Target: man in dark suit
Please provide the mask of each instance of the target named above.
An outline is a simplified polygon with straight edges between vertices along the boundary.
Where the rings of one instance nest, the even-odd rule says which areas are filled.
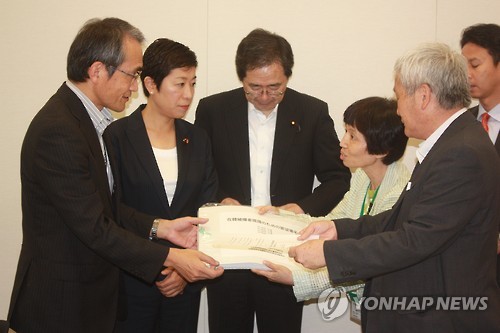
[[[145,239],[160,237],[184,247],[191,247],[195,243],[196,229],[192,223],[204,223],[201,219],[189,218],[173,220],[161,220],[120,205],[120,190],[116,186],[119,175],[111,173],[108,156],[102,140],[102,132],[112,119],[109,109],[122,112],[131,95],[138,87],[137,78],[142,66],[142,44],[144,37],[140,31],[126,22],[114,17],[101,20],[95,19],[87,22],[78,33],[69,50],[67,67],[68,79],[37,114],[28,128],[21,151],[21,166],[23,229],[23,242],[9,312],[11,327],[20,333],[45,332],[107,332],[111,333],[118,313],[119,268],[149,282],[154,281],[164,265],[173,267],[190,281],[218,276],[223,272],[205,265],[218,265],[215,260],[195,250],[171,249]],[[127,227],[144,236],[139,238],[121,227]]]
[[[205,129],[211,139],[215,165],[219,178],[218,198],[223,204],[250,205],[254,206],[273,205],[299,213],[308,213],[315,216],[326,214],[341,200],[349,185],[350,171],[341,163],[339,142],[326,103],[318,99],[287,88],[293,65],[293,54],[290,44],[282,37],[261,29],[255,29],[239,43],[236,58],[236,70],[243,87],[202,99],[197,108],[195,124]],[[301,327],[302,303],[297,303],[291,287],[273,283],[246,270],[226,272],[224,277],[208,285],[209,326],[211,332],[252,332],[255,313],[259,332],[299,332]],[[314,176],[321,184],[313,191]]]
[[[496,282],[496,251],[500,210],[500,160],[486,133],[466,108],[470,103],[466,63],[463,57],[443,44],[435,43],[421,46],[399,59],[395,66],[395,82],[394,89],[398,102],[398,113],[402,118],[407,136],[423,140],[417,151],[418,163],[406,188],[392,209],[375,216],[365,216],[356,221],[346,219],[313,223],[303,231],[302,238],[318,233],[323,239],[311,241],[290,249],[290,255],[310,269],[327,266],[332,281],[337,282],[370,278],[362,305],[363,331],[368,332],[498,332],[500,328],[500,290]]]
[[[468,27],[463,31],[460,43],[462,49],[462,53],[466,58],[468,62],[468,68],[471,96],[479,100],[479,105],[469,109],[473,114],[477,120],[481,122],[495,146],[498,154],[500,155],[500,70],[500,26],[493,24],[478,24]],[[499,237],[497,251],[497,281],[500,286],[500,235]]]

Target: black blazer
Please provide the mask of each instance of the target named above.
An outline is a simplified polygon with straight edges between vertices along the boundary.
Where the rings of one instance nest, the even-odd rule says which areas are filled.
[[[104,134],[104,138],[112,156],[112,166],[119,174],[122,198],[125,204],[142,212],[167,219],[173,219],[185,216],[197,216],[198,208],[205,203],[215,201],[215,195],[217,187],[217,180],[211,153],[210,142],[205,131],[182,119],[176,119],[175,123],[178,165],[178,178],[173,202],[169,203],[165,191],[162,178],[150,143],[142,116],[142,111],[146,105],[142,105],[129,116],[118,120],[109,125]],[[146,222],[145,226],[136,231],[143,237],[148,237],[151,223]]]
[[[476,118],[476,120],[478,115],[479,109],[479,105],[478,105],[469,109],[468,111],[472,112],[472,113]],[[498,135],[495,144],[495,146],[498,154],[500,155],[500,135]]]
[[[272,160],[270,192],[272,205],[278,206],[293,202],[297,203],[305,212],[315,216],[326,215],[343,197],[349,187],[350,171],[341,163],[339,142],[335,130],[333,121],[329,115],[327,104],[320,100],[288,88],[278,109]],[[219,176],[218,200],[231,197],[246,205],[251,204],[251,190],[248,121],[248,104],[242,87],[234,90],[217,94],[200,100],[196,113],[195,124],[205,129],[211,140],[216,169]],[[315,175],[321,184],[311,194]]]
[[[368,311],[366,318],[366,332],[498,332],[500,325],[500,290],[496,282],[496,254],[500,208],[500,160],[484,130],[469,112],[465,112],[448,127],[432,148],[421,165],[416,166],[407,188],[391,210],[374,216],[364,216],[356,221],[345,219],[335,221],[340,240],[325,242],[324,251],[330,277],[336,283],[352,280],[372,278],[368,285],[368,296],[428,297],[451,296],[468,297],[488,297],[486,311],[437,311],[432,306],[425,309],[410,309],[395,311]]]
[[[12,326],[17,332],[112,332],[117,312],[119,277],[119,267],[147,281],[154,281],[168,253],[168,248],[143,240],[115,224],[115,212],[120,212],[121,219],[131,225],[151,224],[154,217],[123,207],[114,206],[114,199],[110,193],[102,152],[95,129],[85,108],[79,99],[64,83],[57,92],[35,116],[28,129],[22,146],[21,157],[22,204],[23,216],[23,242],[10,305],[9,316]],[[115,191],[117,201],[120,194]]]
[[[499,285],[500,287],[500,254],[498,255],[497,256],[497,282]],[[476,106],[471,108],[467,111],[473,112],[472,113],[477,120],[477,118],[479,110],[479,105]],[[500,157],[500,135],[498,135],[495,143],[495,147],[498,154]],[[500,232],[500,219],[499,221],[499,234]]]

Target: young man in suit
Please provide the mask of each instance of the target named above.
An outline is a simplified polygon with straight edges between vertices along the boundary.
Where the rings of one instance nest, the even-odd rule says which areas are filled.
[[[463,31],[460,43],[462,49],[462,53],[466,58],[468,62],[468,70],[471,96],[479,100],[479,105],[469,109],[482,124],[496,148],[498,154],[500,155],[500,70],[500,26],[493,24],[478,24],[468,27]],[[499,237],[497,251],[497,281],[500,286],[500,235]]]
[[[294,61],[291,46],[283,37],[261,29],[255,29],[240,42],[236,55],[236,70],[243,87],[201,99],[197,108],[195,124],[205,129],[211,139],[215,165],[219,178],[218,200],[225,204],[261,206],[273,205],[299,213],[308,213],[315,216],[327,214],[343,197],[349,186],[350,171],[341,163],[339,141],[325,102],[287,87]],[[291,287],[273,283],[246,270],[225,272],[224,277],[208,285],[209,326],[211,332],[252,332],[255,313],[259,332],[301,332],[302,304],[296,301]],[[315,175],[321,184],[313,190],[313,184]]]
[[[496,251],[500,210],[500,160],[486,133],[467,109],[470,102],[466,60],[443,43],[424,44],[400,58],[395,65],[395,82],[394,89],[398,102],[398,113],[402,118],[407,136],[423,140],[416,153],[419,161],[406,188],[392,209],[379,215],[363,217],[357,220],[343,219],[310,224],[302,233],[303,238],[318,233],[322,239],[311,241],[290,249],[290,255],[309,269],[327,266],[331,280],[336,283],[361,279],[370,279],[365,290],[366,303],[362,303],[363,321],[362,325],[365,332],[497,332],[500,328],[500,290],[496,282]],[[381,303],[387,304],[392,301],[392,306],[374,306]],[[474,301],[476,307],[466,308]]]
[[[220,276],[222,269],[216,270],[217,261],[195,250],[169,248],[147,240],[147,236],[164,238],[183,247],[192,247],[196,240],[196,228],[193,224],[205,222],[196,218],[185,218],[168,221],[135,211],[120,204],[119,174],[111,172],[106,148],[102,140],[102,132],[113,119],[109,110],[123,111],[132,93],[138,90],[137,80],[142,66],[142,43],[145,39],[139,30],[123,20],[112,18],[89,20],[78,33],[70,48],[67,63],[68,79],[35,116],[29,127],[24,140],[21,155],[22,208],[23,212],[23,242],[9,310],[9,319],[14,330],[24,333],[43,332],[107,332],[112,333],[119,308],[118,290],[120,285],[119,268],[149,282],[153,282],[164,266],[173,267],[190,281]],[[139,237],[123,228],[130,229],[145,237]]]

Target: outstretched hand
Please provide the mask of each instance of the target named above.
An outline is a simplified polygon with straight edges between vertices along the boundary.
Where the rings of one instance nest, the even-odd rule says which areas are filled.
[[[288,253],[290,257],[294,258],[295,261],[301,264],[305,267],[311,269],[315,269],[320,268],[325,266],[326,264],[323,248],[324,240],[310,240],[305,242],[300,245],[290,248]]]
[[[277,264],[264,260],[263,263],[272,270],[250,269],[254,273],[266,277],[269,281],[283,284],[288,285],[294,285],[292,271],[286,267],[282,265]]]
[[[239,201],[235,199],[228,197],[226,198],[221,201],[221,205],[241,205]]]
[[[308,239],[311,235],[319,235],[319,239],[330,240],[337,240],[337,231],[335,225],[333,221],[328,221],[318,221],[310,223],[307,227],[299,231],[299,235],[298,240],[304,240]]]
[[[294,203],[289,203],[279,207],[281,209],[286,210],[292,212],[296,214],[304,214],[304,212],[303,210],[298,204]]]
[[[168,267],[172,267],[185,279],[190,282],[207,279],[213,279],[223,274],[224,270],[215,259],[199,251],[191,249],[184,249],[170,248],[169,253],[164,265]]]
[[[278,214],[279,213],[279,209],[276,207],[271,205],[268,205],[264,206],[259,206],[255,208],[257,209],[259,214],[262,215],[268,213],[274,214]]]
[[[161,220],[159,225],[157,234],[159,238],[165,239],[171,242],[184,248],[195,248],[197,244],[197,232],[198,230],[197,225],[206,223],[209,220],[205,218],[192,217],[188,216],[186,217],[178,218],[174,220]]]

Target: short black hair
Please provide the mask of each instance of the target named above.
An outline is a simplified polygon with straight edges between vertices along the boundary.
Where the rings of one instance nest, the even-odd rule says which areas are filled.
[[[83,82],[89,78],[88,70],[94,62],[99,61],[106,65],[107,72],[112,75],[117,67],[124,61],[125,56],[123,47],[124,39],[127,35],[142,44],[144,40],[144,36],[140,30],[123,20],[116,18],[111,18],[99,19],[95,18],[86,22],[77,34],[70,48],[67,58],[67,75],[69,80],[76,82]]]
[[[268,66],[274,63],[278,63],[282,65],[286,77],[289,78],[292,74],[292,70],[294,63],[294,57],[291,45],[284,37],[260,28],[252,30],[238,45],[235,62],[238,77],[242,82],[246,75],[247,71]]]
[[[397,112],[397,102],[392,99],[388,99],[380,97],[368,97],[355,102],[348,107],[344,113],[344,123],[355,127],[365,138],[367,145],[368,154],[387,154],[382,160],[384,164],[388,165],[400,159],[403,155],[407,144],[408,138],[404,133],[404,126]]]
[[[145,77],[151,77],[159,90],[164,78],[169,75],[171,71],[177,68],[192,67],[197,67],[198,64],[196,54],[186,46],[178,42],[165,38],[161,38],[154,41],[146,50],[143,57],[143,66],[141,74],[141,80],[143,84],[143,91],[146,97],[150,95],[144,83]]]
[[[496,66],[500,60],[500,26],[496,24],[477,24],[464,29],[460,43],[462,49],[467,43],[472,43],[477,45],[487,50],[492,57],[495,65]]]

